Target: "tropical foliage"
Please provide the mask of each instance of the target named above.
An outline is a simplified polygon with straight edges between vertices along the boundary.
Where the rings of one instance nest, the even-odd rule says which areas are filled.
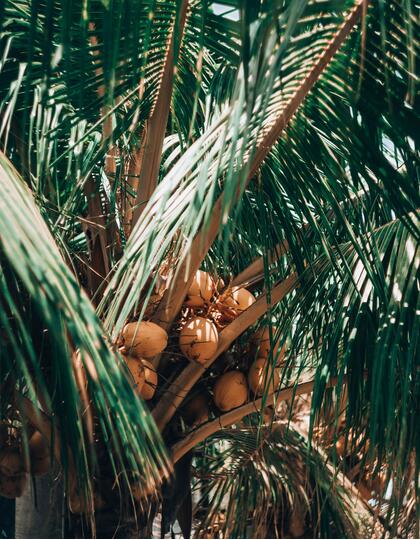
[[[120,520],[151,530],[154,515],[161,512],[164,533],[178,520],[186,536],[194,523],[197,536],[353,536],[371,534],[375,515],[383,533],[418,536],[419,452],[419,220],[417,74],[418,3],[414,0],[277,0],[207,2],[203,0],[6,0],[0,3],[0,341],[1,427],[7,431],[3,444],[19,444],[27,459],[31,433],[39,429],[49,444],[51,460],[60,463],[66,480],[66,496],[82,493],[81,513],[101,525],[98,492],[112,494],[115,529]],[[145,404],[135,389],[120,348],[124,325],[144,318],[157,324],[169,334],[168,348],[152,360],[159,380],[154,397]],[[261,396],[225,413],[212,404],[214,382],[227,370],[248,371],[254,359],[253,336],[260,329],[268,331],[267,375],[280,363],[279,387],[267,382]],[[250,289],[257,300],[247,309],[218,320],[218,348],[202,364],[187,359],[178,346],[178,332],[191,313],[218,316],[234,287]],[[203,309],[186,306],[185,299],[199,267],[207,271],[219,285]],[[200,393],[210,404],[208,422],[195,426],[185,420],[188,403]],[[292,529],[301,518],[303,530]]]

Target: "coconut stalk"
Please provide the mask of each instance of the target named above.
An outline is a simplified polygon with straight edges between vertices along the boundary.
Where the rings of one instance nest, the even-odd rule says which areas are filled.
[[[273,405],[300,395],[311,393],[313,389],[315,381],[313,380],[307,382],[301,383],[270,394],[265,398],[260,398],[245,404],[231,411],[230,411],[190,432],[184,439],[174,445],[171,450],[173,463],[175,463],[194,447],[201,442],[218,431],[239,421],[250,414],[261,411],[262,407]],[[336,386],[339,381],[339,377],[334,377],[326,384],[326,388],[330,388]],[[344,384],[347,379],[343,379]]]
[[[145,124],[141,142],[130,164],[128,174],[128,182],[136,195],[134,210],[129,203],[125,222],[130,232],[139,219],[151,196],[156,188],[160,164],[162,155],[162,151],[173,91],[175,48],[175,21],[168,42],[167,51],[158,93],[153,105],[149,118]],[[182,0],[179,10],[178,29],[179,43],[181,43],[189,4],[188,0]]]
[[[100,192],[97,188],[95,180],[91,174],[84,186],[84,192],[87,199],[88,209],[88,214],[86,220],[82,224],[88,240],[88,246],[90,254],[91,263],[88,269],[88,281],[92,299],[98,290],[103,284],[104,280],[109,273],[110,267],[108,252],[108,239],[106,221],[101,202]],[[112,137],[112,118],[108,114],[108,107],[101,107],[100,116],[105,119],[102,125],[102,137],[104,144]],[[105,170],[108,175],[112,170],[115,175],[115,161],[112,148],[105,161]],[[93,53],[96,57],[99,53],[97,49],[98,43],[96,35],[90,36],[90,43],[95,52]],[[100,85],[97,90],[98,99],[102,100],[105,94],[105,89],[104,85]],[[103,69],[99,67],[94,71],[98,77],[102,76]],[[95,28],[93,23],[89,23],[89,30],[94,32]]]

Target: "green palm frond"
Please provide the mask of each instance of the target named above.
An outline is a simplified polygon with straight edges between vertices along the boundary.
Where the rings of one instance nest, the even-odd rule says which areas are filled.
[[[75,379],[71,358],[74,351],[79,350],[82,359],[92,405],[99,422],[95,436],[102,440],[113,465],[115,477],[125,470],[121,480],[135,477],[140,485],[152,487],[160,483],[162,475],[168,474],[169,467],[163,443],[151,418],[146,413],[143,403],[134,392],[118,354],[112,350],[91,304],[64,262],[50,232],[40,214],[29,190],[5,156],[1,154],[0,184],[1,274],[1,330],[2,338],[1,361],[2,388],[1,411],[2,417],[7,416],[10,405],[20,411],[24,427],[27,420],[20,400],[26,396],[35,408],[42,407],[50,419],[51,429],[50,437],[58,439],[60,444],[58,455],[66,471],[71,472],[71,459],[76,467],[81,487],[91,479],[96,466],[94,451],[90,441],[93,433],[85,431],[86,410]]]
[[[290,537],[310,536],[323,538],[334,537],[351,538],[366,534],[373,521],[363,504],[356,501],[348,486],[334,476],[333,472],[324,459],[316,450],[309,450],[301,436],[286,424],[276,423],[271,429],[266,427],[261,429],[251,425],[229,429],[215,436],[200,449],[195,460],[196,479],[194,488],[200,497],[196,510],[198,537],[205,537],[207,530],[212,535],[219,533],[224,538],[281,538],[286,534]],[[362,524],[364,518],[368,523]]]
[[[182,258],[186,256],[189,247],[202,222],[209,223],[215,198],[220,193],[215,180],[223,176],[224,181],[223,214],[225,220],[236,196],[238,185],[244,185],[247,174],[247,163],[251,158],[257,144],[271,127],[275,116],[287,103],[311,68],[314,53],[320,53],[328,40],[335,34],[343,19],[342,13],[326,16],[325,25],[320,23],[321,12],[316,11],[316,3],[309,19],[305,16],[303,1],[292,5],[275,19],[268,15],[262,21],[255,36],[250,66],[250,76],[254,82],[252,89],[247,88],[241,66],[229,106],[225,106],[222,112],[217,112],[200,137],[188,147],[171,167],[143,213],[142,220],[133,231],[125,253],[103,302],[103,309],[107,309],[106,324],[118,330],[134,306],[150,272],[143,270],[156,268],[164,257],[169,247]],[[303,31],[301,56],[296,55],[291,37]],[[285,64],[289,74],[294,69],[296,76],[287,78],[281,71]],[[159,232],[153,218],[159,215]],[[282,35],[278,35],[277,23],[281,25]],[[115,283],[119,284],[115,295]],[[120,305],[124,297],[124,306]],[[310,49],[312,54],[308,60]]]

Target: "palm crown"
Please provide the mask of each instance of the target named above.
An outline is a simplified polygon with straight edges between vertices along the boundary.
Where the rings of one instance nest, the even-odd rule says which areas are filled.
[[[138,485],[142,512],[175,463],[181,505],[171,507],[167,481],[160,497],[164,530],[177,518],[186,534],[190,526],[191,487],[202,490],[197,515],[211,532],[222,507],[228,517],[217,526],[228,536],[280,534],[292,524],[293,508],[303,507],[314,534],[342,533],[353,536],[360,525],[348,517],[354,508],[345,486],[331,497],[330,488],[363,449],[360,465],[374,478],[383,473],[393,493],[382,507],[385,527],[411,527],[413,514],[400,508],[418,473],[418,287],[419,253],[416,109],[416,2],[345,1],[225,1],[217,4],[188,0],[6,1],[0,6],[1,46],[0,123],[1,389],[1,416],[10,436],[26,440],[34,427],[43,433],[70,482],[76,469],[83,496],[91,500],[104,461],[124,499]],[[262,395],[227,413],[211,407],[209,421],[191,430],[181,418],[184,406],[199,393],[212,393],[215,380],[228,370],[248,371],[252,356],[252,335],[266,327],[270,344],[264,369],[270,374],[281,359],[279,385],[265,384]],[[152,360],[159,377],[156,392],[147,407],[135,391],[118,347],[125,323],[142,319],[152,321],[169,333],[169,348]],[[178,332],[192,312],[201,316],[220,311],[234,288],[250,288],[257,300],[247,309],[219,320],[217,349],[202,363],[185,359],[178,347]],[[184,304],[198,268],[225,282],[198,311]],[[309,434],[298,422],[300,406],[310,415]],[[344,433],[348,457],[339,457],[334,447]],[[310,404],[298,396],[312,395]]]

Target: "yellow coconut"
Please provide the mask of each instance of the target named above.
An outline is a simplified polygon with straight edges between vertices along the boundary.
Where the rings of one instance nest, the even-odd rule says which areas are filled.
[[[249,308],[256,300],[253,294],[244,288],[235,288],[232,292],[224,301],[225,305],[234,309],[239,312],[242,312]]]
[[[144,369],[144,373],[145,381],[140,391],[140,394],[145,401],[149,400],[153,398],[158,382],[158,378],[157,373],[152,363],[144,359],[142,361]]]
[[[209,273],[199,270],[198,270],[195,275],[187,294],[185,304],[192,307],[196,307],[201,306],[209,302],[215,291],[215,284],[213,279]]]
[[[20,497],[24,492],[26,488],[28,481],[28,477],[26,473],[22,473],[18,475],[10,476],[0,474],[0,496],[11,499]]]
[[[208,398],[205,394],[198,394],[188,402],[184,408],[182,416],[187,424],[191,426],[196,426],[201,424],[207,421],[209,417],[209,413]]]
[[[126,351],[140,358],[151,358],[160,353],[167,347],[168,336],[165,330],[153,322],[141,321],[140,323],[136,322],[129,323],[124,327],[122,335],[124,342],[124,346]]]
[[[196,317],[189,320],[182,329],[180,333],[179,340],[180,349],[189,359],[198,361],[198,362],[203,364],[213,356],[217,349],[218,343],[218,334],[217,329],[213,322],[203,317]]]
[[[46,474],[50,469],[51,461],[49,444],[47,440],[39,431],[35,431],[32,435],[29,440],[30,473],[35,476]]]
[[[220,377],[217,380],[214,387],[214,401],[217,407],[222,411],[228,411],[242,405],[246,402],[248,394],[248,390],[246,378],[242,372],[236,371],[230,371],[225,373]]]
[[[278,387],[280,379],[278,369],[274,368],[274,373],[272,367],[267,364],[267,360],[264,358],[258,358],[251,366],[248,375],[248,383],[252,392],[258,395],[262,395],[268,384],[268,392],[271,393],[275,391]]]
[[[251,341],[257,346],[258,350],[258,356],[262,358],[268,358],[271,348],[269,332],[269,327],[264,327],[266,328],[261,328],[256,332],[252,335]],[[285,355],[285,345],[281,350],[277,359],[277,363],[281,363]],[[278,340],[273,349],[273,354],[274,358],[277,355],[280,344]],[[276,332],[276,328],[272,326],[272,334],[274,339]]]
[[[138,392],[142,392],[141,391],[145,382],[145,369],[142,360],[132,356],[124,356],[124,359],[129,369],[131,374],[134,381],[134,387]]]
[[[7,476],[14,476],[19,475],[25,472],[25,464],[23,456],[19,448],[15,447],[4,447],[0,452],[0,473]]]

